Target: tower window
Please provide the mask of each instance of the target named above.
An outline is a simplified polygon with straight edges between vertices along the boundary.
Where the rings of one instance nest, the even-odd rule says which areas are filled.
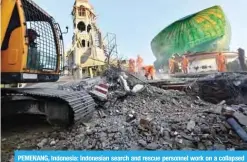
[[[90,42],[88,40],[88,48],[90,46]]]
[[[91,29],[91,25],[89,24],[87,27],[87,32],[89,33]]]
[[[82,21],[80,21],[77,25],[77,29],[81,32],[85,31],[86,30],[86,26],[84,22]]]
[[[82,6],[80,6],[78,10],[79,17],[80,16],[86,16],[86,11],[84,7]]]
[[[85,40],[82,40],[82,47],[85,47],[86,45],[86,44]]]

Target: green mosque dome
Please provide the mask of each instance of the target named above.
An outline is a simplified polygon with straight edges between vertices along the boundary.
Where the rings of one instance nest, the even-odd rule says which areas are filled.
[[[156,58],[155,65],[156,68],[160,68],[162,66],[167,64],[168,60],[172,55],[176,53],[182,55],[188,52],[188,51],[193,53],[200,52],[226,51],[230,50],[229,49],[231,34],[231,30],[230,25],[221,7],[219,6],[214,6],[185,17],[174,22],[162,30],[159,34],[155,36],[151,42],[151,48],[153,53]]]

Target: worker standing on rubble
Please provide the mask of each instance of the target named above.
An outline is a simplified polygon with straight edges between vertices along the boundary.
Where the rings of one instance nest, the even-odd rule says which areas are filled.
[[[129,62],[129,72],[131,73],[135,73],[135,60],[134,59],[130,59]]]
[[[185,57],[187,56],[183,55],[182,60],[182,69],[184,74],[187,74],[188,72],[188,68],[189,60]]]
[[[149,66],[144,66],[143,69],[145,72],[145,76],[147,79],[148,81],[149,77],[150,76],[153,81],[155,73],[155,69],[153,65],[147,65]]]
[[[226,70],[226,61],[227,63],[226,58],[224,54],[221,53],[223,52],[219,52],[216,56],[216,60],[217,68],[218,72],[225,72]]]
[[[169,60],[169,72],[170,74],[174,74],[175,72],[175,62],[176,64],[175,60],[175,56],[173,55]]]
[[[137,57],[136,64],[137,68],[137,72],[139,72],[140,73],[143,66],[143,60],[140,56],[139,54]]]

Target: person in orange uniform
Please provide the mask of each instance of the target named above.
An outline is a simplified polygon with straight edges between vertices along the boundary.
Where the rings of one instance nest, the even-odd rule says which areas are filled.
[[[182,69],[185,75],[186,74],[188,73],[188,68],[189,60],[185,57],[187,56],[183,56],[182,59]]]
[[[140,56],[139,54],[137,57],[136,64],[137,68],[137,72],[141,72],[141,70],[143,66],[143,60]]]
[[[216,61],[218,72],[225,72],[226,70],[226,61],[227,63],[225,55],[220,52],[216,55]]]
[[[175,70],[174,72],[175,68],[175,58],[174,60],[175,56],[172,56],[169,60],[169,72],[170,74],[174,74]]]
[[[150,66],[144,66],[143,68],[145,71],[145,76],[148,80],[149,79],[149,75],[153,81],[155,73],[155,69],[153,65],[148,65]]]
[[[134,59],[130,59],[129,62],[129,72],[134,73],[135,71],[135,60]]]

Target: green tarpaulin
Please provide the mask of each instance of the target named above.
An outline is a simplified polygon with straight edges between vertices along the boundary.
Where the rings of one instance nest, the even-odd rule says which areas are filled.
[[[152,40],[151,45],[152,50],[154,55],[157,59],[155,63],[156,68],[159,68],[167,63],[168,59],[175,53],[182,55],[185,53],[190,52],[196,53],[197,52],[227,51],[229,48],[231,32],[230,25],[223,11],[219,5],[211,7],[176,21],[164,29]]]

